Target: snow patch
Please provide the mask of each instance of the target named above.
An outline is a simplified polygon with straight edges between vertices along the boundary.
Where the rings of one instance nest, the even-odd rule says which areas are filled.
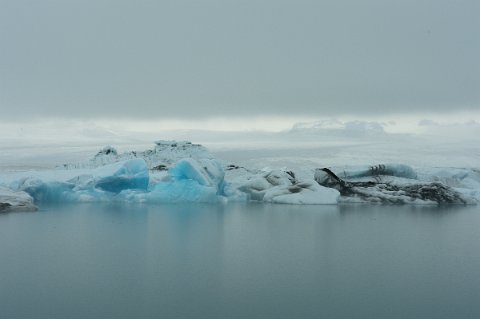
[[[172,166],[178,161],[184,158],[194,158],[198,159],[207,158],[214,158],[207,149],[201,145],[192,143],[188,141],[167,141],[161,140],[155,142],[155,147],[141,152],[132,151],[119,154],[115,148],[111,146],[107,146],[102,149],[91,159],[81,162],[64,164],[58,168],[71,169],[94,168],[114,163],[132,159],[143,159],[149,169],[167,169]]]

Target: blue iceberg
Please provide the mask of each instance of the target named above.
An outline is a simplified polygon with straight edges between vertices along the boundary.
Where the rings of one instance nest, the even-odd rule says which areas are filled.
[[[170,170],[165,178],[149,186],[150,179],[148,167],[143,159],[133,159],[96,168],[85,175],[79,175],[66,181],[49,180],[45,181],[39,178],[27,178],[18,182],[15,189],[24,191],[34,198],[35,202],[96,202],[116,200],[121,201],[166,203],[179,202],[216,202],[225,200],[224,190],[225,186],[223,169],[218,161],[211,159],[199,159],[187,158],[181,160]]]
[[[35,202],[59,202],[66,201],[67,198],[70,198],[73,193],[73,189],[76,185],[69,183],[65,182],[51,181],[43,181],[37,178],[28,178],[23,181],[18,190],[23,191],[29,194],[33,198]]]
[[[149,178],[148,167],[143,159],[135,159],[124,162],[121,166],[113,175],[104,177],[100,179],[95,183],[95,187],[102,190],[114,193],[119,193],[124,190],[131,189],[143,190],[146,191],[149,183]]]
[[[225,200],[224,187],[225,189],[224,172],[222,167],[218,161],[211,159],[199,159],[187,158],[179,161],[169,172],[168,179],[152,186],[149,192],[134,196],[137,200],[141,201],[158,203],[163,202],[173,203],[176,202],[217,202]]]
[[[24,191],[34,198],[35,202],[86,202],[105,201],[113,199],[116,194],[128,189],[132,189],[146,191],[148,187],[149,179],[148,169],[143,159],[135,159],[104,166],[95,170],[92,175],[83,175],[77,176],[67,181],[61,181],[51,180],[45,181],[38,178],[27,178],[19,182],[15,188],[20,191]]]

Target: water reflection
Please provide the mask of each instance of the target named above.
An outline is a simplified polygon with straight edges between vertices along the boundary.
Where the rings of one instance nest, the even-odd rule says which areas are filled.
[[[480,293],[479,215],[475,207],[391,206],[307,206],[250,204],[240,203],[225,205],[121,205],[111,204],[69,205],[45,207],[35,214],[10,214],[0,216],[0,308],[7,318],[140,318],[270,318],[343,318],[347,317],[364,318],[380,317],[397,318],[449,318],[476,317],[480,312],[476,298]]]

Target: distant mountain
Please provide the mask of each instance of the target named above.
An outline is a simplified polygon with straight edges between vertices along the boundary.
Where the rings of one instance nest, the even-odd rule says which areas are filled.
[[[379,122],[371,121],[342,121],[334,119],[332,120],[325,120],[309,122],[297,123],[289,130],[289,133],[296,134],[322,134],[338,136],[358,137],[369,136],[385,135],[384,124]]]

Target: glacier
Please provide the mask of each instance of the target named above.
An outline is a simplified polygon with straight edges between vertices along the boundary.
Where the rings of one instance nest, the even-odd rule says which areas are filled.
[[[476,169],[415,167],[403,164],[390,163],[368,166],[331,167],[327,168],[302,166],[275,168],[264,167],[260,169],[229,163],[213,157],[205,147],[185,141],[157,141],[153,149],[140,152],[130,152],[120,153],[112,146],[103,147],[92,159],[81,162],[66,164],[52,170],[0,173],[0,210],[12,210],[16,208],[29,210],[44,203],[75,202],[103,202],[112,201],[142,203],[163,203],[196,202],[224,203],[231,201],[260,201],[268,203],[290,204],[331,205],[353,203],[412,204],[477,204],[480,200],[480,172]]]

